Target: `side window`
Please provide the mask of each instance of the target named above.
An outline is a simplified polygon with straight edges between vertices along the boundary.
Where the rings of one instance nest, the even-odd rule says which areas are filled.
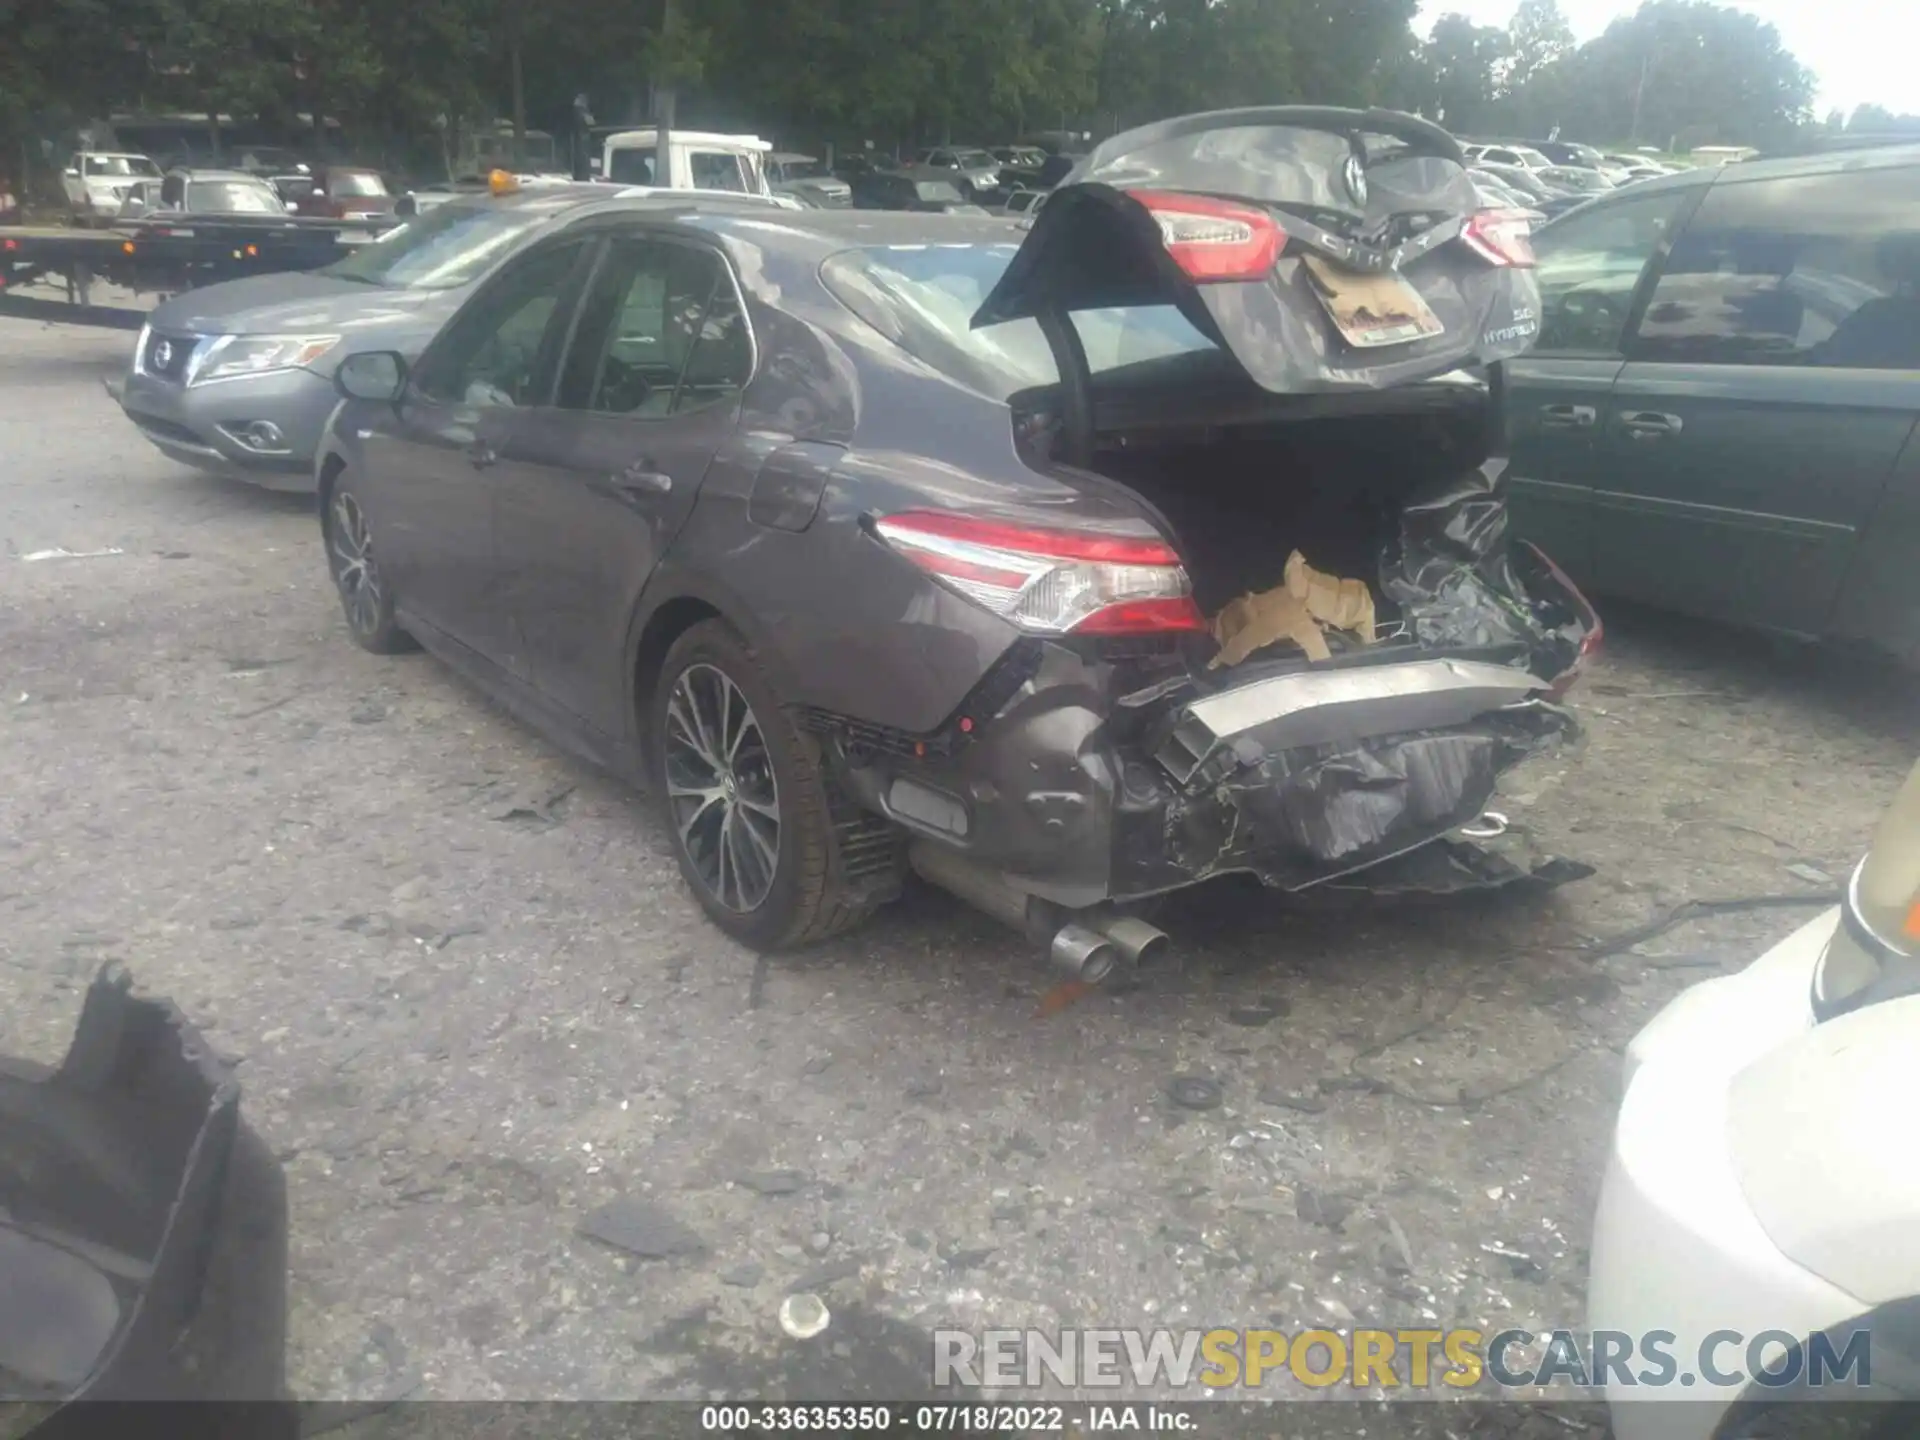
[[[1632,358],[1660,362],[1910,369],[1920,367],[1920,168],[1715,184],[1673,248],[1627,352]]]
[[[654,164],[656,157],[656,152],[635,148],[622,148],[614,151],[606,179],[624,184],[647,186],[653,185]]]
[[[549,334],[568,284],[588,242],[578,239],[537,251],[515,263],[450,322],[422,366],[417,388],[432,398],[466,405],[511,407],[532,406],[545,402],[551,369]]]
[[[732,281],[720,256],[705,248],[637,237],[615,238],[597,276],[564,368],[559,402],[563,407],[647,420],[688,413],[733,399],[751,377],[751,340]]]
[[[691,151],[688,156],[693,187],[698,189],[744,193],[747,189],[739,157],[733,154],[724,152]]]
[[[1610,356],[1617,353],[1634,294],[1649,260],[1668,240],[1676,215],[1691,192],[1676,191],[1608,204],[1539,231],[1535,239],[1543,312],[1539,351],[1579,355]]]

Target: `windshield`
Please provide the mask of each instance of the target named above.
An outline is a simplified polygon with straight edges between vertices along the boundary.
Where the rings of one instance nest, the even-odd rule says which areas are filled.
[[[385,196],[389,193],[380,175],[370,171],[331,171],[327,177],[331,192],[334,196],[369,197]]]
[[[1522,163],[1530,167],[1545,168],[1550,167],[1552,163],[1545,155],[1538,151],[1527,147],[1512,147],[1514,152],[1520,159]]]
[[[436,207],[320,272],[336,277],[401,289],[449,289],[472,283],[563,206],[557,204],[504,206],[457,202]]]
[[[996,163],[992,156],[982,150],[961,150],[953,152],[956,163],[962,168],[972,169],[983,168],[992,168]]]
[[[805,157],[780,157],[775,160],[778,171],[783,179],[788,180],[827,178],[828,173],[823,163],[817,160]]]
[[[242,214],[285,214],[285,203],[270,185],[262,181],[224,180],[191,182],[187,189],[187,209],[191,212]]]
[[[89,176],[118,177],[140,176],[145,177],[159,177],[160,171],[148,158],[137,156],[113,156],[91,155],[84,157],[84,173]]]
[[[921,201],[933,203],[960,203],[963,198],[955,186],[946,181],[923,181],[915,183],[915,191]]]
[[[1543,178],[1570,189],[1589,192],[1603,191],[1613,188],[1605,178],[1596,171],[1572,167],[1555,167],[1543,172]]]
[[[1003,400],[1019,390],[1055,383],[1059,375],[1037,322],[1027,318],[973,329],[970,320],[1017,251],[1013,243],[872,246],[840,252],[827,260],[821,272],[827,287],[848,309],[919,359],[973,390]],[[1094,374],[1171,355],[1210,352],[1217,348],[1172,306],[1077,311],[1072,315]]]

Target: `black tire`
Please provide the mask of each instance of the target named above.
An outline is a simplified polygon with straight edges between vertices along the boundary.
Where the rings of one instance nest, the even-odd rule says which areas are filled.
[[[347,473],[340,473],[324,491],[323,534],[328,565],[352,638],[363,648],[375,654],[392,655],[417,649],[416,641],[396,622],[393,592],[378,570],[370,528]]]
[[[757,950],[774,951],[812,944],[851,929],[869,917],[877,903],[871,892],[853,895],[842,881],[834,820],[836,804],[816,739],[795,725],[752,647],[733,627],[717,619],[689,627],[670,647],[653,689],[648,728],[651,769],[682,876],[710,919],[733,938]],[[713,751],[727,750],[729,763],[724,772],[713,770],[689,720],[688,699],[719,697],[718,681],[728,682],[748,712]],[[763,893],[755,896],[763,856],[775,856]],[[727,870],[715,866],[722,851],[735,857],[730,894]],[[770,835],[766,808],[771,800],[777,828]],[[719,783],[698,788],[709,777]]]

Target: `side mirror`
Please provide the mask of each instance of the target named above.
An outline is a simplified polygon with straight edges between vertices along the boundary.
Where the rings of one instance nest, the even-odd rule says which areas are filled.
[[[123,212],[132,215],[143,213],[147,208],[146,202],[138,196],[130,196],[123,203],[122,208]]]
[[[299,209],[298,201],[289,200],[284,202],[286,212],[290,214],[297,214]]]
[[[345,399],[390,403],[397,402],[405,387],[407,372],[406,362],[398,352],[373,351],[354,354],[345,358],[335,371],[335,388]]]
[[[63,171],[64,176],[68,178],[80,178],[80,172],[77,168],[69,167]]]

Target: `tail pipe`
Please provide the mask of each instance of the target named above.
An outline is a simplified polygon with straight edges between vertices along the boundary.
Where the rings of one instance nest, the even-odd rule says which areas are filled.
[[[1113,914],[1104,908],[1075,913],[1022,889],[948,847],[921,842],[909,848],[909,864],[923,879],[955,895],[1046,947],[1050,961],[1070,976],[1092,985],[1107,979],[1119,962],[1135,963],[1156,958],[1169,944],[1169,937],[1159,929],[1133,917]]]

